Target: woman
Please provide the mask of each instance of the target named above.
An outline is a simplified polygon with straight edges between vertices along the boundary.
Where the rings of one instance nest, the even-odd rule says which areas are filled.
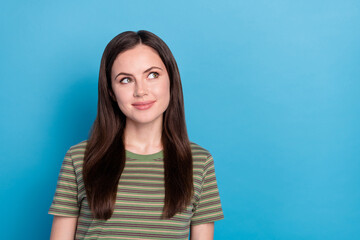
[[[167,46],[159,37],[147,31],[129,32],[121,33],[109,42],[102,56],[99,75],[98,112],[89,139],[71,147],[65,156],[59,176],[56,192],[48,214],[55,214],[50,239],[188,239],[189,231],[192,239],[213,239],[214,221],[224,219],[215,177],[213,158],[207,150],[194,143],[189,141],[186,129],[182,89],[179,73],[175,59]]]

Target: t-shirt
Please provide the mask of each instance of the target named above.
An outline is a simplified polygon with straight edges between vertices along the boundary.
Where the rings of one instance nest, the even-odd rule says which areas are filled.
[[[164,179],[163,150],[157,153],[146,155],[137,154],[126,150],[126,157],[125,166],[119,181],[114,211],[112,217],[107,220],[100,220],[94,218],[89,207],[82,175],[82,167],[87,140],[71,147],[67,152],[63,161],[58,179],[56,191],[48,213],[59,216],[78,217],[75,239],[139,239],[144,240],[149,239],[188,239],[190,225],[194,225],[213,222],[224,218],[215,174],[213,157],[208,151],[195,143],[191,142],[191,149],[193,157],[193,170],[194,196],[191,202],[183,212],[175,214],[171,219],[161,219],[165,196]]]

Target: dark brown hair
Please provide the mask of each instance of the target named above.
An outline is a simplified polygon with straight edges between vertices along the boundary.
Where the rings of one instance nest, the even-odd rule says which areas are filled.
[[[163,62],[169,75],[170,83],[170,101],[168,107],[164,113],[161,139],[163,147],[164,161],[165,198],[162,218],[170,218],[190,204],[193,193],[193,170],[191,149],[186,129],[182,88],[179,71],[175,60],[168,46],[157,36],[150,32],[142,30],[137,32],[127,31],[118,35],[109,42],[105,49],[101,60],[98,87],[98,113],[91,130],[84,157],[83,174],[84,183],[89,204],[94,218],[108,220],[113,214],[119,180],[125,165],[125,149],[123,139],[126,117],[119,108],[116,100],[112,98],[111,77],[112,66],[118,54],[135,47],[139,44],[144,44],[156,50]]]

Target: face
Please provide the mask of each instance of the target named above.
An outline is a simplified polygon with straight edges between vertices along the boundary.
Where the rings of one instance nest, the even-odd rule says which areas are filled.
[[[162,124],[163,113],[168,107],[170,99],[170,80],[165,66],[160,57],[155,50],[148,46],[140,44],[133,48],[123,52],[118,55],[113,64],[111,74],[111,83],[114,95],[120,109],[126,117],[127,124],[130,122],[136,124],[140,124],[153,123]]]

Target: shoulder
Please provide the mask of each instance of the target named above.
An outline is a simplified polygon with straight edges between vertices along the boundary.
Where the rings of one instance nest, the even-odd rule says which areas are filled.
[[[67,150],[67,155],[72,159],[74,163],[79,162],[79,163],[83,161],[84,156],[88,140],[84,140],[70,147],[68,151]]]
[[[191,141],[190,142],[191,150],[193,154],[197,155],[201,155],[207,157],[211,154],[210,153],[209,150],[206,149],[196,143],[195,143]]]
[[[210,154],[209,150],[208,150],[194,142],[190,141],[191,151],[192,151],[193,161],[196,162],[200,161],[204,163],[205,162],[210,158],[211,158],[211,154]]]
[[[85,151],[86,147],[88,141],[86,140],[84,140],[70,147],[69,151],[72,153],[80,152]]]

